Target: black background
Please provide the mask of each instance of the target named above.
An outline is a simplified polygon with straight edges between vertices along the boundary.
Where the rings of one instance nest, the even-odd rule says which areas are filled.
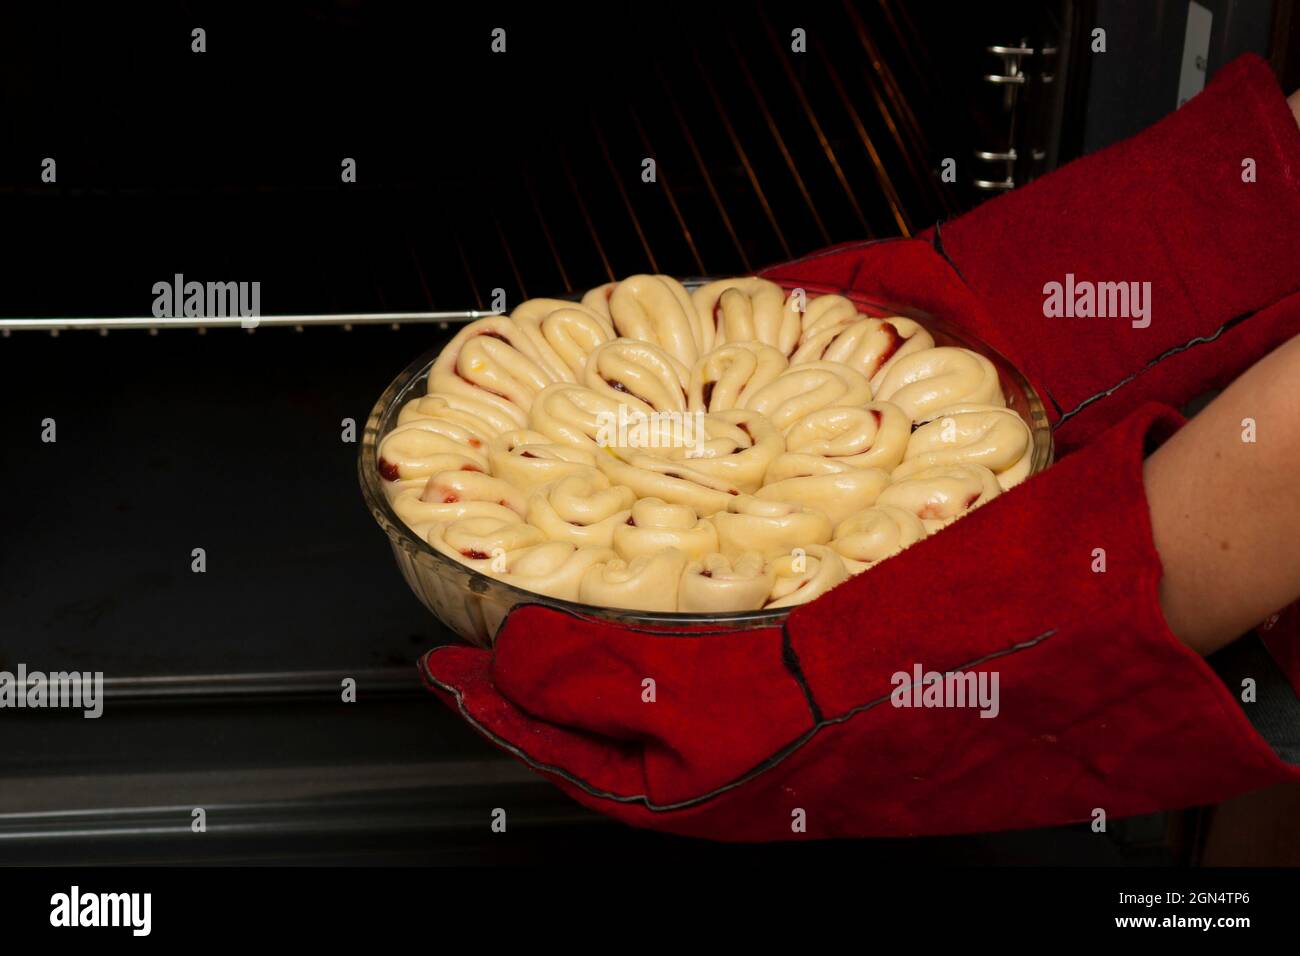
[[[264,315],[480,308],[499,286],[510,304],[652,269],[679,275],[740,273],[836,242],[921,228],[973,201],[935,180],[939,160],[988,141],[972,78],[988,70],[980,44],[1004,41],[1030,4],[921,3],[500,5],[479,3],[4,4],[0,16],[0,316],[148,316],[158,280],[260,281]],[[129,689],[95,722],[67,714],[0,715],[0,862],[436,862],[744,858],[811,867],[814,861],[935,862],[1169,861],[1162,820],[1117,824],[1118,842],[1078,827],[1034,834],[776,848],[720,848],[616,827],[583,811],[484,743],[416,685],[415,656],[449,636],[406,589],[355,484],[356,445],[340,440],[345,418],[361,427],[375,399],[404,365],[451,334],[432,325],[400,327],[128,332],[16,332],[0,341],[0,668],[100,670]],[[871,59],[854,27],[873,37],[925,139],[895,142],[874,101]],[[147,681],[234,675],[222,694],[140,696]],[[851,120],[857,113],[899,195],[895,215]],[[326,676],[295,691],[236,688],[252,674]],[[795,25],[809,30],[810,54],[792,60],[774,49]],[[492,837],[483,821],[500,804],[520,823],[509,841]],[[805,90],[848,186],[839,181],[796,93]],[[340,674],[362,675],[360,702],[349,711],[331,689]],[[189,836],[189,807],[208,806],[211,832],[198,843]],[[729,123],[763,187],[769,218],[727,131]],[[491,28],[507,29],[507,55],[490,53]],[[645,156],[657,157],[660,183],[640,181]],[[56,158],[57,183],[40,182],[41,160]],[[342,158],[356,159],[358,182],[340,182]],[[191,53],[193,27],[206,29],[207,52]],[[207,573],[190,571],[195,547],[207,551]],[[40,441],[45,418],[56,420],[57,443]]]

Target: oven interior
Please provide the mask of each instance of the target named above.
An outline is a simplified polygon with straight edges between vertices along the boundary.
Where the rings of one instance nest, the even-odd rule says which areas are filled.
[[[0,724],[0,859],[31,862],[464,862],[616,859],[630,851],[659,858],[820,856],[904,862],[1175,862],[1193,857],[1201,824],[1195,812],[1119,821],[1102,841],[1084,827],[987,836],[776,847],[722,847],[625,829],[584,811],[471,732],[418,686],[413,660],[448,636],[409,595],[355,486],[356,445],[343,438],[407,361],[451,336],[462,313],[578,290],[638,271],[700,276],[742,273],[841,241],[912,234],[1146,125],[1175,107],[1187,4],[1127,5],[1111,0],[956,4],[873,0],[820,4],[613,4],[564,16],[537,5],[510,12],[429,4],[416,11],[342,0],[257,7],[188,3],[145,17],[27,4],[0,35],[6,149],[0,151],[0,400],[5,426],[0,555],[0,669],[104,671],[109,695],[102,721],[58,712],[9,714]],[[174,278],[260,281],[262,314],[304,318],[247,330],[152,320],[153,284]],[[1295,86],[1291,3],[1240,3],[1216,2],[1206,72],[1248,48],[1266,55]],[[1115,39],[1110,57],[1090,56],[1088,40],[1098,23]],[[490,812],[510,807],[511,839],[490,833]],[[192,808],[206,808],[208,835],[190,840]],[[357,703],[340,703],[340,681],[357,680]],[[506,55],[489,52],[494,28],[506,29]],[[206,52],[192,52],[193,28],[205,29]],[[356,161],[356,182],[340,181],[344,160]],[[57,442],[42,441],[44,420],[57,422]]]

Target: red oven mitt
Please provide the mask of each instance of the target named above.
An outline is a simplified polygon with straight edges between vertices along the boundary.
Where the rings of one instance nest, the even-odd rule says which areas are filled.
[[[842,246],[769,271],[771,277],[866,292],[878,299],[911,304],[970,328],[1006,353],[1050,399],[1064,460],[942,531],[792,613],[785,628],[673,635],[613,626],[537,606],[518,607],[502,627],[493,652],[454,645],[429,652],[420,665],[427,684],[484,734],[585,804],[636,825],[723,840],[950,833],[1052,825],[1203,803],[1300,776],[1256,731],[1220,677],[1169,632],[1156,601],[1160,573],[1141,476],[1142,456],[1182,421],[1170,407],[1232,377],[1300,327],[1300,251],[1300,131],[1262,62],[1250,57],[1225,68],[1203,94],[1149,131],[991,203],[924,238]],[[1075,280],[1151,282],[1150,325],[1136,328],[1128,318],[1045,318],[1043,285]],[[955,673],[984,694],[982,707],[931,707],[916,672]],[[1241,180],[1245,158],[1254,160],[1254,182]]]

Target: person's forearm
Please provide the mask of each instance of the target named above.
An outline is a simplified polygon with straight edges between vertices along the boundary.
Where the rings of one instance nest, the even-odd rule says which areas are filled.
[[[1300,337],[1295,337],[1252,367],[1145,461],[1144,475],[1156,544],[1165,570],[1160,589],[1161,607],[1172,631],[1185,643],[1204,655],[1218,649],[1300,596],[1300,484],[1295,477],[1300,458]],[[1292,108],[1300,108],[1300,98],[1291,97]]]

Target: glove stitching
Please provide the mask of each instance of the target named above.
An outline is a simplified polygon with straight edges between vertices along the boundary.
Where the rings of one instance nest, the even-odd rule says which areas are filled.
[[[1065,412],[1052,427],[1054,431],[1088,406],[1111,395],[1125,385],[1130,383],[1165,360],[1172,357],[1197,345],[1209,343],[1218,339],[1224,332],[1257,314],[1257,311],[1250,311],[1229,319],[1210,336],[1195,336],[1184,343],[1172,347],[1150,361],[1141,369],[1127,376],[1112,386],[1085,399],[1069,412]]]
[[[891,699],[892,692],[851,709],[833,718],[824,718],[795,740],[783,747],[737,778],[704,794],[670,804],[654,804],[647,794],[619,794],[599,789],[562,768],[539,761],[512,742],[498,735],[477,720],[466,708],[463,695],[459,688],[443,683],[429,670],[428,661],[434,652],[429,652],[420,661],[421,675],[427,685],[449,694],[456,702],[458,711],[467,723],[494,744],[517,758],[536,771],[556,777],[591,796],[625,804],[639,803],[652,813],[664,813],[694,808],[748,783],[775,767],[812,740],[823,728],[843,723]],[[1055,635],[1058,629],[1053,628],[1037,636],[947,670],[951,673],[957,673],[986,662],[1031,648]]]

